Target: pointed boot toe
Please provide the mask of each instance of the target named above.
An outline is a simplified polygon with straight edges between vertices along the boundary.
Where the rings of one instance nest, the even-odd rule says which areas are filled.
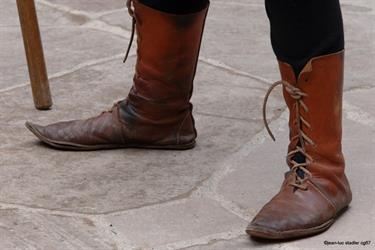
[[[118,118],[118,105],[116,104],[112,110],[107,112],[104,112],[98,116],[83,120],[76,120],[59,122],[44,126],[38,125],[30,122],[26,122],[26,127],[39,139],[44,143],[54,148],[70,150],[91,150],[111,148],[117,148],[126,147],[126,142],[123,136],[123,127],[121,122]]]
[[[25,124],[26,128],[30,131],[37,137],[42,141],[44,141],[46,139],[45,132],[45,127],[41,125],[40,125],[27,121]]]
[[[26,128],[30,131],[42,142],[54,148],[65,149],[67,149],[68,145],[73,146],[67,139],[66,141],[62,135],[61,137],[61,133],[58,133],[58,126],[59,128],[63,124],[67,125],[68,123],[69,122],[57,123],[44,126],[30,122],[26,122],[25,124]]]

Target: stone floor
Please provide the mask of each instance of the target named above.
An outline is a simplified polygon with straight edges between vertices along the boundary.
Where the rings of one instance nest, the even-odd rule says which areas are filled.
[[[62,152],[43,147],[24,127],[24,121],[29,120],[45,124],[56,120],[88,117],[110,107],[114,101],[125,96],[131,84],[135,55],[124,65],[121,60],[129,38],[131,23],[124,6],[124,0],[36,0],[54,102],[52,111],[36,111],[33,107],[15,1],[0,0],[0,7],[0,208],[0,249],[96,249],[100,250],[113,249],[254,249],[375,249],[375,220],[374,197],[375,170],[373,161],[375,138],[375,2],[371,0],[341,0],[345,22],[347,51],[344,102],[344,135],[343,144],[347,162],[347,173],[352,184],[354,197],[351,207],[326,233],[306,239],[288,242],[260,242],[247,237],[244,230],[248,222],[264,204],[278,189],[287,168],[284,163],[287,140],[287,114],[280,94],[274,93],[268,107],[272,126],[278,140],[274,144],[266,135],[261,118],[261,105],[266,89],[279,78],[276,62],[269,43],[269,29],[262,0],[213,0],[209,14],[202,47],[193,100],[199,137],[197,147],[189,151],[118,150],[94,152]],[[324,241],[357,241],[364,244],[357,246],[325,246]]]

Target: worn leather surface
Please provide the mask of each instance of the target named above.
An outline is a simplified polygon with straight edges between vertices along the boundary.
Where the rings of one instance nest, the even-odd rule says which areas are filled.
[[[249,229],[255,231],[264,231],[273,232],[282,236],[283,232],[293,231],[295,237],[304,232],[320,226],[332,219],[345,207],[351,202],[352,197],[350,187],[344,172],[345,164],[341,148],[342,126],[342,100],[344,52],[342,51],[337,53],[314,58],[307,64],[297,79],[291,66],[283,62],[279,62],[280,71],[282,79],[308,95],[302,98],[309,111],[300,108],[301,116],[310,124],[310,128],[302,124],[300,128],[315,144],[305,144],[305,151],[312,157],[313,161],[308,164],[307,169],[312,175],[305,180],[307,188],[304,190],[291,185],[296,179],[295,172],[286,173],[286,178],[278,194],[268,203],[264,206],[249,225]],[[291,141],[288,149],[288,153],[296,148],[298,141],[292,139],[298,132],[295,108],[295,101],[284,88],[283,93],[290,112],[289,124]],[[288,237],[294,237],[292,232]]]
[[[133,0],[134,16],[136,22],[137,42],[137,59],[134,78],[134,83],[127,98],[114,106],[111,111],[103,113],[96,117],[84,120],[61,122],[46,126],[42,126],[29,123],[28,126],[41,140],[56,143],[72,143],[84,146],[118,145],[122,146],[131,145],[168,146],[193,144],[197,135],[192,114],[192,106],[190,102],[202,35],[208,6],[199,12],[185,15],[176,15],[160,12]]]

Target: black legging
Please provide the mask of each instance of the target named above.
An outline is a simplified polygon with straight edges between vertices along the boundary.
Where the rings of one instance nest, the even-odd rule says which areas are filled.
[[[161,11],[174,14],[184,14],[193,13],[203,9],[207,4],[208,0],[140,0],[140,2],[148,6]]]
[[[271,41],[273,49],[278,59],[292,65],[297,75],[311,58],[336,52],[344,49],[344,35],[342,18],[339,0],[266,0],[266,10],[270,21],[271,31]]]
[[[341,12],[339,0],[265,0],[267,14],[270,21],[271,29],[271,41],[273,49],[278,59],[292,65],[297,75],[311,58],[340,51],[344,48],[344,36]],[[195,12],[200,10],[206,6],[208,0],[140,0],[144,4],[161,11],[177,14],[183,14]]]

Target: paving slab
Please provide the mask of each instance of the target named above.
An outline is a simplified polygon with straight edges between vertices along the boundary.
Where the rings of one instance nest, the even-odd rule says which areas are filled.
[[[72,69],[82,64],[124,53],[125,48],[128,40],[121,34],[111,34],[102,31],[96,27],[98,24],[91,24],[91,28],[81,26],[88,23],[92,20],[85,16],[75,13],[66,12],[47,6],[43,3],[37,2],[37,10],[48,73],[52,76],[59,72],[63,72]],[[21,32],[19,24],[17,8],[15,2],[9,1],[2,1],[0,7],[0,11],[4,12],[0,17],[0,31],[2,34],[0,41],[2,48],[12,48],[10,49],[0,49],[0,55],[3,59],[0,63],[0,89],[8,88],[17,85],[29,82],[24,49]]]
[[[79,18],[75,18],[70,13],[62,12],[57,10],[46,6],[35,0],[36,9],[38,18],[39,26],[61,26],[65,25],[67,26],[72,25],[76,25],[80,23]],[[20,25],[17,7],[16,1],[0,1],[0,27],[19,27]]]
[[[243,212],[246,217],[251,218],[255,215],[259,208],[262,206],[278,191],[283,180],[283,175],[287,170],[285,163],[285,155],[287,151],[287,145],[288,135],[286,115],[282,116],[282,126],[273,128],[273,132],[276,137],[276,143],[269,138],[265,131],[261,132],[257,144],[246,146],[249,150],[232,165],[233,171],[223,178],[218,185],[217,192],[230,201],[235,203]],[[260,188],[262,195],[257,195]],[[255,191],[253,187],[257,187]]]
[[[200,241],[200,239],[214,235],[229,234],[232,232],[237,233],[238,229],[245,227],[246,222],[225,210],[216,203],[210,200],[204,199],[193,199],[186,201],[164,205],[151,209],[146,208],[127,212],[123,215],[108,216],[104,218],[110,222],[117,237],[126,237],[130,244],[136,246],[140,249],[175,249],[190,245]]]
[[[91,30],[78,27],[55,28],[45,27],[42,30],[47,70],[50,76],[62,71],[73,69],[78,65],[123,53],[126,39],[103,32],[95,30]],[[0,32],[6,34],[0,38],[0,42],[6,46],[12,48],[8,50],[1,50],[0,54],[4,60],[0,62],[1,75],[0,76],[0,88],[7,88],[19,84],[27,83],[29,81],[24,49],[19,28],[0,28]]]
[[[30,80],[28,80],[28,74],[26,61],[22,38],[19,27],[12,28],[4,27],[0,27],[0,33],[5,34],[0,36],[0,41],[1,45],[5,48],[11,48],[9,49],[0,49],[0,56],[4,59],[0,61],[0,89],[8,88],[21,83],[25,83]]]
[[[117,249],[115,243],[111,240],[105,237],[106,233],[97,228],[96,222],[86,218],[75,218],[67,216],[57,215],[52,215],[21,211],[17,209],[4,209],[0,207],[0,243],[1,249],[8,250],[39,249],[74,250],[79,250],[93,249],[100,250],[112,250]]]
[[[17,9],[16,2],[14,1],[1,1],[0,4],[0,27],[11,26],[15,26],[19,25],[19,22]]]
[[[370,88],[357,89],[346,93],[344,98],[346,109],[346,114],[354,119],[357,115],[357,121],[369,125],[375,125],[373,117],[375,117],[375,103],[373,99],[375,92],[375,88]],[[356,113],[351,112],[355,111]]]
[[[100,17],[99,19],[104,22],[112,26],[119,27],[128,31],[131,31],[132,27],[132,19],[128,13],[128,11],[124,9],[120,9],[120,10],[115,12],[109,13]]]
[[[375,69],[373,62],[375,58],[375,14],[371,14],[358,12],[353,13],[353,10],[346,11],[346,7],[343,7],[343,13],[344,17],[346,41],[346,50],[345,54],[346,58],[345,67],[345,82],[344,89],[349,89],[370,86],[374,86],[373,79],[373,73]]]
[[[239,2],[228,2],[230,1],[220,2],[212,1],[207,20],[204,37],[202,45],[202,56],[222,62],[232,67],[248,73],[268,79],[270,81],[274,81],[278,80],[279,76],[276,60],[271,47],[269,39],[269,26],[264,7],[263,5]]]
[[[48,71],[51,74],[62,71],[84,62],[79,59],[93,59],[96,57],[82,57],[83,54],[71,53],[75,51],[62,51],[63,48],[72,48],[76,47],[76,51],[86,52],[90,56],[94,43],[86,42],[78,48],[77,44],[82,42],[82,35],[86,34],[87,38],[91,37],[90,30],[89,32],[71,28],[67,30],[63,27],[76,26],[85,22],[84,17],[81,17],[53,9],[37,3],[37,11],[46,58]],[[16,85],[25,83],[29,81],[26,61],[24,48],[19,21],[17,7],[15,1],[1,1],[0,6],[0,40],[1,47],[6,49],[0,49],[0,55],[2,59],[0,63],[0,89],[8,88]],[[95,39],[101,40],[99,32],[94,32]],[[102,57],[106,54],[96,54]],[[112,41],[114,39],[108,38]],[[60,50],[61,53],[56,52]],[[110,50],[106,50],[110,53]]]
[[[63,12],[47,6],[39,1],[35,1],[36,9],[38,18],[39,26],[61,26],[78,25],[83,23],[84,17],[79,18],[79,16],[71,13]],[[16,1],[0,1],[0,27],[7,27],[14,26],[19,27],[20,26],[17,7]]]
[[[79,1],[71,0],[49,0],[50,3],[69,7],[70,8],[76,10],[81,10],[86,12],[97,13],[105,12],[118,9],[125,8],[125,5],[126,1],[118,0],[110,0],[106,1],[96,0],[83,0]]]
[[[79,26],[84,24],[90,21],[90,17],[79,13],[75,13],[63,11],[56,8],[52,8],[36,0],[36,7],[39,25],[40,27],[51,26],[56,27]]]
[[[228,240],[213,240],[207,244],[203,244],[199,245],[199,244],[189,247],[183,249],[186,250],[209,250],[207,249],[224,250],[233,249],[240,250],[257,249],[262,248],[263,245],[253,241],[249,240],[249,237],[245,235],[240,236],[240,237]],[[276,249],[276,248],[274,248],[268,244],[267,246],[269,250]]]
[[[350,11],[357,12],[369,12],[373,14],[375,13],[375,2],[370,0],[359,0],[355,1],[349,0],[341,0],[340,2],[342,6],[342,8],[345,8]]]

